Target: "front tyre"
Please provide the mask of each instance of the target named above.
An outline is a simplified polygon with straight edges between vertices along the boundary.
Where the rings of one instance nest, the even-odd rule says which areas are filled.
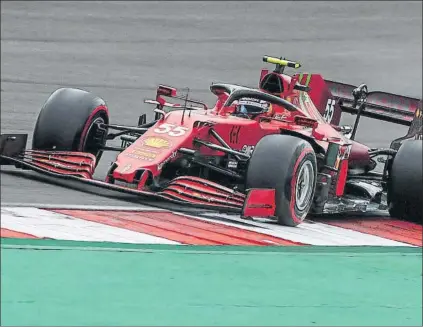
[[[66,151],[85,152],[93,154],[96,158],[98,163],[102,154],[102,148],[106,142],[107,130],[100,127],[100,123],[108,124],[109,120],[109,116],[108,109],[104,100],[86,91],[70,88],[63,88],[55,91],[47,100],[40,111],[34,130],[32,144],[33,150],[47,150]]]
[[[250,159],[246,177],[246,188],[271,188],[276,190],[276,215],[278,223],[284,225],[293,227],[303,222],[307,215],[311,207],[316,187],[317,173],[317,163],[314,150],[309,142],[297,137],[286,135],[269,135],[261,139],[256,146]]]

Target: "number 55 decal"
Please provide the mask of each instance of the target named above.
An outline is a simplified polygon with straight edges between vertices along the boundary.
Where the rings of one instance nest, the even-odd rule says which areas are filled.
[[[173,124],[163,123],[165,124],[162,124],[158,127],[154,129],[154,132],[160,134],[168,134],[169,136],[176,137],[184,135],[188,129],[188,128],[180,126],[177,126]]]
[[[333,117],[334,113],[334,107],[336,103],[335,99],[328,99],[328,100],[323,117],[328,123],[330,123]]]

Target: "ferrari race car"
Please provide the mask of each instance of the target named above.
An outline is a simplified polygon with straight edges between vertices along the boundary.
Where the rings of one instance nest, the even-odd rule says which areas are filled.
[[[214,82],[209,89],[218,98],[213,107],[192,99],[175,88],[162,85],[158,86],[155,100],[144,101],[154,105],[155,119],[147,123],[145,114],[140,115],[137,126],[125,126],[113,124],[109,121],[109,111],[104,100],[80,89],[62,88],[52,93],[41,109],[33,132],[32,149],[26,150],[28,134],[2,134],[0,148],[1,165],[13,165],[59,178],[70,179],[148,198],[228,212],[236,212],[246,218],[268,218],[288,226],[297,226],[309,214],[313,215],[388,209],[391,216],[401,219],[422,221],[422,100],[381,92],[369,92],[365,83],[357,87],[323,79],[322,75],[300,73],[289,75],[284,73],[285,67],[300,68],[299,63],[281,58],[265,56],[262,61],[277,65],[273,71],[262,69],[258,88]],[[392,141],[389,148],[370,148],[354,140],[361,115],[408,126],[408,135]],[[117,151],[118,155],[103,180],[93,179],[93,173],[104,151]],[[339,125],[342,112],[357,114],[354,127]],[[112,146],[106,142],[120,137],[120,146]],[[382,163],[383,169],[380,173],[376,171],[377,161]]]

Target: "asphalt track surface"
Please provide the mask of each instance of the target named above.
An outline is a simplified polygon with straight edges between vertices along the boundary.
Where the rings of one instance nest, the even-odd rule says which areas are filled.
[[[256,86],[261,68],[265,66],[261,61],[262,55],[286,56],[303,64],[302,71],[322,73],[326,78],[354,84],[367,83],[370,89],[421,97],[422,87],[422,2],[416,2],[235,2],[101,2],[77,1],[73,2],[1,1],[1,133],[24,132],[31,134],[40,108],[49,95],[59,87],[78,87],[88,90],[105,99],[111,111],[111,122],[135,125],[139,114],[146,112],[152,119],[152,108],[142,103],[145,98],[154,98],[156,85],[162,83],[183,87],[191,87],[192,96],[213,103],[214,99],[208,88],[212,82],[228,82]],[[46,184],[44,178],[33,180],[25,178],[30,172],[13,173],[13,169],[2,167],[1,182],[1,203],[77,204],[98,205],[134,205],[136,198],[68,183],[59,185]],[[358,139],[374,146],[387,146],[391,139],[405,134],[406,129],[392,124],[363,119]],[[102,177],[113,158],[113,154],[104,155],[96,175]],[[342,122],[351,124],[353,117],[346,116]]]

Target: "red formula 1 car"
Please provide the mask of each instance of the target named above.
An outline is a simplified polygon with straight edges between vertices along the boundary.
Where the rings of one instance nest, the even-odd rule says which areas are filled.
[[[368,92],[365,84],[357,87],[325,80],[319,74],[296,74],[291,76],[284,73],[285,67],[299,68],[300,64],[280,58],[264,57],[265,62],[276,64],[275,71],[262,70],[258,89],[230,84],[212,84],[210,90],[218,98],[213,108],[179,94],[177,89],[162,85],[158,86],[156,99],[145,101],[155,105],[156,120],[146,123],[146,114],[140,116],[138,126],[133,127],[110,124],[107,103],[90,93],[79,89],[62,88],[52,94],[42,108],[35,126],[31,150],[26,150],[27,134],[1,134],[1,164],[9,164],[62,178],[72,179],[123,192],[223,211],[239,212],[243,217],[267,217],[287,226],[297,226],[309,214],[324,214],[385,209],[398,218],[420,220],[422,215],[422,115],[421,100],[380,92]],[[405,137],[392,141],[390,148],[379,149],[371,148],[354,141],[359,120],[362,115],[409,126],[409,132]],[[93,179],[93,173],[103,152],[108,150],[119,152],[103,181]],[[354,127],[339,126],[342,111],[358,115]],[[121,147],[106,145],[107,141],[121,137]],[[376,156],[384,162],[383,172],[376,172]]]

